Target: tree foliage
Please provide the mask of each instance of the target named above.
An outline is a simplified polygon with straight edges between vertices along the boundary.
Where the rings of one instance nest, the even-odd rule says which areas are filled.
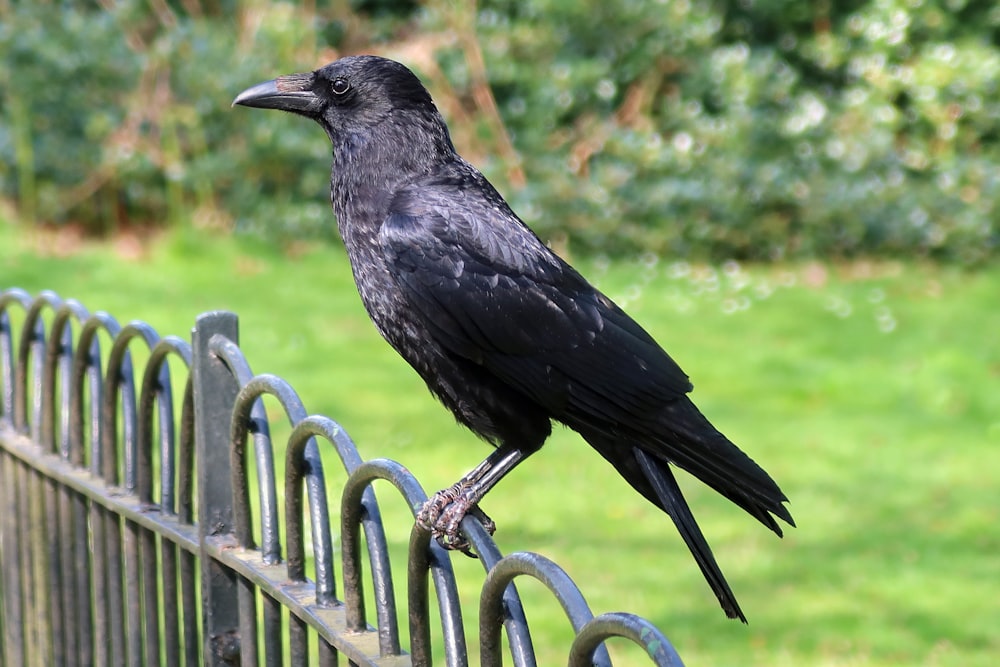
[[[1000,148],[1000,10],[992,3],[957,0],[883,0],[801,3],[784,0],[617,0],[583,4],[566,0],[456,2],[368,0],[317,6],[311,3],[144,2],[127,0],[99,5],[37,2],[0,5],[0,52],[8,66],[0,73],[0,172],[4,196],[16,202],[24,217],[48,223],[77,223],[95,231],[137,224],[223,224],[297,237],[333,234],[326,202],[328,147],[314,127],[272,114],[240,114],[228,105],[241,88],[273,75],[313,68],[347,52],[378,52],[408,63],[429,83],[462,152],[480,165],[539,234],[579,250],[607,253],[643,251],[707,258],[775,259],[806,256],[917,255],[975,264],[996,256],[1000,242],[998,211]]]

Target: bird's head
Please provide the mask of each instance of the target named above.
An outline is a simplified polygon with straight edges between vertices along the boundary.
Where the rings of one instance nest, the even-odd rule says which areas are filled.
[[[437,123],[443,124],[428,91],[409,69],[395,61],[371,55],[361,55],[342,58],[313,72],[281,76],[246,89],[235,98],[233,105],[282,110],[309,117],[321,124],[336,144],[338,139],[375,127],[393,115],[411,117],[410,122],[419,117]]]

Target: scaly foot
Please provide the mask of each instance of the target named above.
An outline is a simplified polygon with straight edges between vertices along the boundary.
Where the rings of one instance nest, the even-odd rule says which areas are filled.
[[[440,546],[448,550],[458,550],[471,557],[477,557],[471,550],[471,545],[460,530],[461,522],[466,515],[470,515],[479,521],[490,535],[494,534],[496,528],[495,524],[473,501],[465,485],[460,484],[438,492],[425,502],[416,517],[417,523],[430,532]]]

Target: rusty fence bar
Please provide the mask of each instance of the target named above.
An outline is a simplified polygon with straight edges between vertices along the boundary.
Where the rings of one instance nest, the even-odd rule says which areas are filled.
[[[462,523],[485,569],[478,628],[465,628],[451,558],[420,528],[410,530],[404,594],[409,634],[408,651],[402,648],[395,581],[390,568],[388,543],[372,486],[377,479],[390,483],[415,513],[427,498],[419,483],[402,465],[386,459],[362,460],[350,438],[332,418],[308,414],[294,389],[278,376],[253,374],[238,345],[237,317],[224,311],[197,317],[190,342],[174,336],[161,337],[142,321],[121,326],[113,317],[47,291],[33,297],[16,287],[0,292],[0,665],[338,665],[469,665],[472,636],[483,665],[500,665],[505,650],[514,665],[536,665],[528,624],[514,582],[521,576],[541,581],[560,603],[576,635],[566,654],[568,665],[611,665],[604,641],[618,636],[642,646],[654,665],[682,665],[671,643],[648,621],[626,613],[593,615],[576,584],[553,562],[533,552],[504,555],[476,520]],[[320,448],[333,450],[348,476],[338,498],[328,496]],[[292,433],[283,447],[274,447],[263,397],[279,402]],[[340,502],[340,570],[344,590],[337,592],[331,502]],[[363,591],[370,584],[376,606],[370,618]],[[274,456],[284,456],[284,480],[276,479]],[[437,634],[444,655],[432,655],[432,631]]]

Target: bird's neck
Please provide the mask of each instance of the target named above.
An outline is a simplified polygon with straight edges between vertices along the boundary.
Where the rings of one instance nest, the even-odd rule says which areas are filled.
[[[447,129],[439,115],[435,113],[396,117],[390,114],[377,125],[336,138],[334,144],[333,185],[334,209],[341,205],[350,208],[351,199],[358,199],[357,193],[362,192],[372,195],[379,193],[394,193],[398,188],[432,172],[456,157]]]
[[[435,113],[401,118],[390,115],[381,123],[363,130],[334,137],[334,149],[331,188],[332,205],[337,217],[340,234],[348,246],[369,245],[387,216],[392,199],[401,188],[439,169],[457,159],[446,127],[440,117]]]

